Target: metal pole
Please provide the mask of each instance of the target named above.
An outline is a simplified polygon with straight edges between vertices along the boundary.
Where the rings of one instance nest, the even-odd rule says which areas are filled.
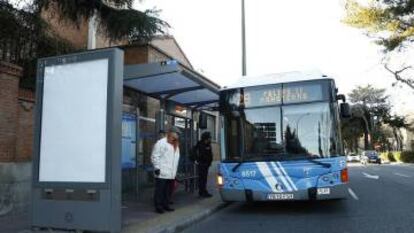
[[[241,21],[242,41],[242,74],[244,77],[247,73],[246,68],[246,43],[245,26],[245,0],[242,0],[241,5]]]
[[[96,32],[97,24],[96,15],[96,11],[88,20],[88,37],[87,48],[88,50],[95,49],[96,47]]]
[[[136,111],[136,135],[135,144],[136,142],[135,151],[135,161],[136,165],[135,170],[136,175],[135,180],[135,190],[136,194],[135,196],[137,201],[139,199],[140,191],[139,193],[140,189],[139,187],[140,185],[140,180],[139,175],[140,175],[139,171],[140,165],[143,165],[143,160],[140,160],[140,150],[139,152],[140,146],[139,147],[140,141],[140,110],[137,106]]]

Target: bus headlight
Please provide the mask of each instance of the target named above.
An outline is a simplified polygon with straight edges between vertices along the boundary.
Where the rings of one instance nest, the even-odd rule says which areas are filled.
[[[223,186],[224,184],[224,179],[222,175],[220,174],[218,174],[217,177],[217,185],[219,186]]]

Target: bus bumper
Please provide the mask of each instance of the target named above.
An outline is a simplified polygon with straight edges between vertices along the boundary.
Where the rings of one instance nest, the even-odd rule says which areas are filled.
[[[223,201],[238,201],[242,202],[249,201],[284,201],[307,200],[322,200],[339,199],[343,199],[347,197],[347,193],[348,185],[346,184],[335,185],[335,186],[312,188],[305,189],[292,192],[272,193],[262,191],[252,190],[229,189],[223,188],[220,189],[219,192]]]

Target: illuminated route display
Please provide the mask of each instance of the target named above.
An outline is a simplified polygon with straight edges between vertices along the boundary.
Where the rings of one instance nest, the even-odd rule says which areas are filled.
[[[276,85],[259,87],[255,87],[232,90],[234,93],[230,95],[228,100],[230,104],[233,104],[237,106],[251,107],[255,107],[273,105],[295,103],[316,101],[325,100],[327,95],[327,88],[324,88],[324,83],[311,83],[313,84],[308,84],[282,85]]]

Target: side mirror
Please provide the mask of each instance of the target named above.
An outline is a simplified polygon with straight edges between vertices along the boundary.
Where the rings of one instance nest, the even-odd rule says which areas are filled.
[[[344,94],[339,94],[336,96],[336,100],[341,100],[345,103],[346,102],[346,98]]]
[[[200,112],[198,125],[200,129],[207,129],[207,114],[206,114],[202,112]]]
[[[347,103],[341,103],[340,105],[340,109],[341,117],[344,118],[350,118],[352,114],[351,113],[351,109],[349,104]]]

